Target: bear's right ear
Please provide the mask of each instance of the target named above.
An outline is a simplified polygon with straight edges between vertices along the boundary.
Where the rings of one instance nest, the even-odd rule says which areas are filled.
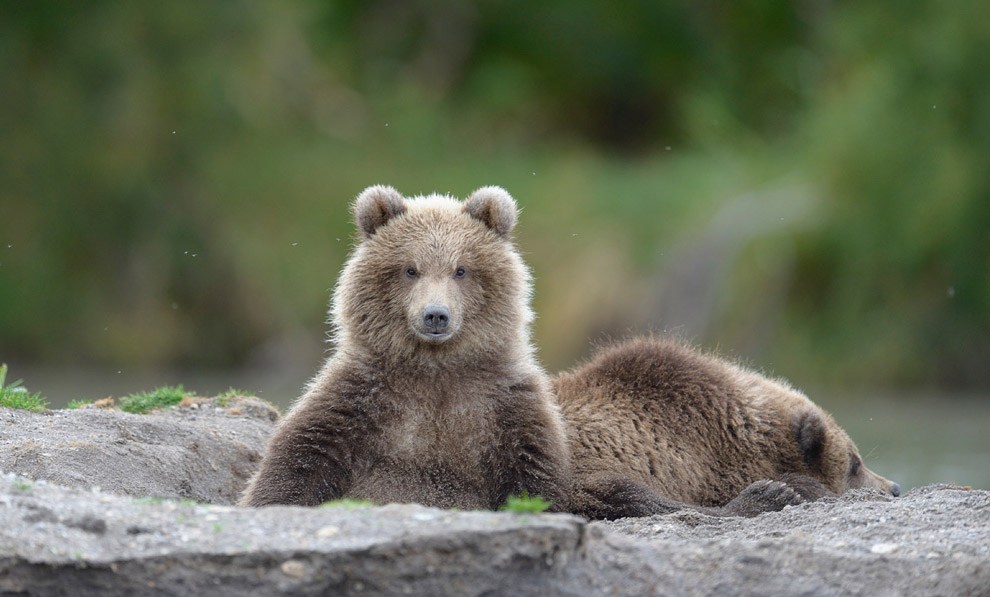
[[[805,464],[812,470],[817,470],[821,468],[826,438],[826,429],[824,420],[819,413],[814,410],[809,409],[800,411],[793,416],[791,426],[794,436]]]
[[[402,196],[392,186],[376,185],[368,188],[358,195],[353,207],[353,211],[356,225],[363,233],[365,238],[369,238],[382,226],[395,217],[406,212],[406,206]]]
[[[517,205],[509,193],[500,187],[494,186],[488,186],[479,189],[474,192],[465,200],[463,210],[474,218],[482,222],[489,228],[501,236],[507,238],[515,226],[517,219]]]

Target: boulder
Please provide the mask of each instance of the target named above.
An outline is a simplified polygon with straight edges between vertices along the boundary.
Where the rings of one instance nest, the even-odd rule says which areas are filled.
[[[233,504],[263,455],[265,443],[278,417],[275,408],[257,398],[188,398],[175,408],[144,414],[136,414],[92,408],[35,412],[0,407],[0,470],[17,473],[29,479],[43,479],[68,487],[99,488],[108,493],[149,497],[173,497],[217,504]]]
[[[569,515],[445,511],[412,505],[242,508],[110,495],[99,491],[68,488],[7,474],[0,476],[0,594],[68,596],[159,595],[536,595],[865,595],[985,595],[990,585],[990,493],[946,486],[929,486],[892,501],[865,490],[748,519],[719,519],[688,513],[593,524]]]
[[[990,492],[945,485],[918,488],[897,499],[865,489],[751,518],[715,518],[692,512],[592,524],[572,515],[445,511],[413,505],[362,506],[351,502],[320,508],[284,507],[245,509],[230,506],[256,466],[278,414],[266,403],[253,399],[193,399],[171,410],[144,415],[90,409],[36,413],[0,408],[0,582],[0,595],[391,595],[754,595],[990,595]]]

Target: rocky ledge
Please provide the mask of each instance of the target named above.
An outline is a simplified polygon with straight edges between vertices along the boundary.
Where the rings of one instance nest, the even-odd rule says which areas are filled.
[[[271,425],[270,418],[202,406],[193,410],[131,417],[120,413],[1,413],[4,470],[11,471],[9,451],[45,450],[14,464],[35,463],[33,479],[10,472],[0,475],[0,595],[541,595],[990,595],[990,492],[951,486],[928,486],[894,499],[864,490],[751,518],[711,518],[695,512],[594,524],[572,516],[446,511],[410,505],[242,509],[224,505],[236,491],[202,490],[215,504],[160,497],[196,495],[191,477],[228,474],[212,470],[229,464],[188,433],[191,428],[224,438],[216,419],[237,433],[225,439],[245,445],[240,425]],[[73,419],[99,421],[118,432],[89,427],[88,441],[96,446],[86,458],[70,458]],[[115,470],[137,475],[159,452],[159,466],[146,473],[157,481],[144,498],[146,484],[129,484],[115,477]],[[36,448],[9,439],[19,421],[33,421]],[[229,466],[253,469],[257,447],[243,449]],[[99,490],[76,467],[84,464],[103,475]],[[176,480],[169,475],[173,462],[185,463]]]

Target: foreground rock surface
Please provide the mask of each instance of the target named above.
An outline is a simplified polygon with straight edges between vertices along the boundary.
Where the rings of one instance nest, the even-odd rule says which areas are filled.
[[[171,410],[139,415],[100,409],[60,410],[37,412],[0,408],[0,471],[17,473],[31,479],[43,479],[66,486],[85,488],[98,487],[109,493],[137,496],[173,497],[217,504],[233,504],[263,455],[265,443],[278,417],[277,410],[257,398],[189,399]]]
[[[7,474],[0,478],[0,594],[7,595],[573,595],[986,595],[990,590],[990,493],[943,486],[925,487],[893,501],[865,491],[747,519],[718,519],[689,514],[588,524],[574,516],[445,511],[414,506],[244,509],[169,501],[151,501],[63,487]]]

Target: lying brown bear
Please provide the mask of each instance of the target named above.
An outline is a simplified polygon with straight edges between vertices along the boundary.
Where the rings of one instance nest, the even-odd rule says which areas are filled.
[[[592,518],[613,518],[661,513],[678,507],[667,499],[705,507],[721,507],[758,479],[779,479],[794,487],[805,500],[843,492],[850,488],[870,487],[898,496],[901,488],[866,468],[854,443],[828,414],[783,381],[776,381],[713,356],[703,354],[676,341],[641,337],[604,350],[585,365],[554,379],[554,389],[568,428],[574,487],[570,509]]]

